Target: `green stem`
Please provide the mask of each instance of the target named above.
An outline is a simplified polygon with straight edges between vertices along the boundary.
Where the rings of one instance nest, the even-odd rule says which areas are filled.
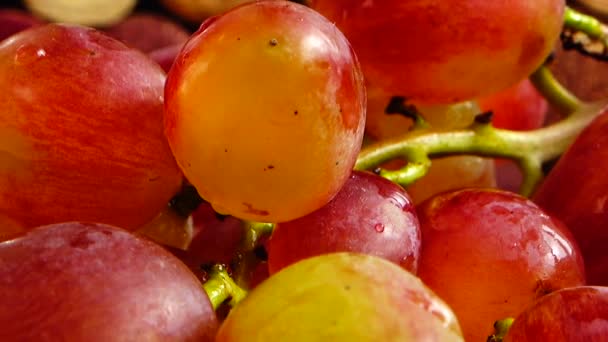
[[[270,223],[264,223],[247,221],[243,221],[244,236],[243,241],[241,245],[241,249],[245,251],[251,251],[257,247],[260,240],[264,237],[270,236],[274,228],[274,224]]]
[[[209,273],[209,279],[202,285],[209,298],[214,310],[218,309],[220,305],[230,298],[230,305],[233,307],[246,297],[247,291],[239,287],[232,279],[223,265],[213,265]]]
[[[431,165],[427,158],[455,155],[471,154],[481,156],[507,158],[516,161],[524,173],[524,181],[520,190],[523,195],[529,196],[542,177],[541,165],[545,162],[556,158],[564,151],[583,128],[597,115],[604,106],[603,104],[590,104],[563,120],[547,127],[532,131],[518,132],[495,128],[486,123],[475,123],[469,128],[451,131],[428,129],[415,130],[402,137],[374,144],[362,150],[355,166],[359,170],[376,170],[379,165],[394,159],[404,159],[410,162],[403,169],[396,171],[379,170],[380,175],[402,185],[407,186],[423,176]]]
[[[584,54],[602,61],[608,61],[608,26],[607,26],[592,16],[581,13],[567,7],[564,16],[564,27],[561,36],[562,44],[565,49],[574,49]]]
[[[260,244],[262,239],[271,235],[274,228],[274,224],[247,221],[243,221],[242,224],[244,231],[244,235],[234,261],[234,268],[233,273],[236,284],[245,289],[249,289],[250,280],[256,267],[261,261],[256,255],[254,251]]]
[[[564,113],[570,114],[580,108],[582,103],[577,97],[570,92],[557,81],[549,69],[544,66],[540,66],[530,77],[530,79],[537,89],[547,100],[550,103]]]
[[[601,22],[595,18],[577,11],[567,6],[564,15],[564,26],[573,30],[583,32],[591,38],[596,39],[605,39],[608,34],[606,26]]]
[[[499,320],[495,322],[494,327],[495,333],[492,335],[488,337],[487,342],[502,342],[504,338],[507,334],[510,328],[514,321],[514,319],[512,318],[507,318],[505,319]]]

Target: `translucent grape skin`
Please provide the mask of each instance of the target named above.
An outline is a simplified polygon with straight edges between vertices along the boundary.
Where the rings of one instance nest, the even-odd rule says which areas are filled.
[[[582,341],[580,342],[605,341],[608,334],[608,287],[579,286],[560,290],[541,298],[519,315],[516,318],[503,340],[505,342],[567,341],[571,342]]]
[[[70,222],[36,228],[17,238],[0,244],[0,292],[3,296],[0,312],[0,340],[8,341],[213,341],[218,325],[211,303],[196,277],[176,258],[156,244],[118,228],[99,224]]]
[[[448,307],[417,278],[395,264],[378,257],[348,253],[332,253],[306,259],[293,264],[272,276],[258,286],[232,310],[220,328],[216,341],[294,341],[463,341],[457,319]]]
[[[218,212],[245,219],[263,222],[283,222],[303,216],[325,205],[338,191],[350,174],[361,145],[365,121],[365,91],[362,75],[354,54],[345,38],[332,23],[305,6],[285,1],[261,1],[244,5],[205,22],[186,45],[171,68],[165,90],[165,131],[172,149],[183,172],[204,199],[210,202]]]
[[[165,75],[158,65],[141,53],[93,29],[70,25],[49,24],[21,32],[0,43],[0,74],[7,76],[0,78],[0,121],[0,213],[27,228],[54,223],[76,220],[106,223],[135,230],[156,216],[181,187],[183,177],[173,157],[163,132],[163,91]]]
[[[417,270],[418,258],[420,251],[420,227],[412,202],[408,194],[399,186],[381,177],[370,173],[355,171],[337,195],[327,205],[312,213],[296,220],[278,224],[267,244],[269,271],[274,273],[287,266],[308,257],[334,252],[350,252],[375,255],[384,258],[402,266],[407,270],[415,274]]]
[[[605,227],[608,223],[608,206],[606,201],[608,192],[608,179],[606,175],[606,163],[608,156],[608,109],[604,108],[602,113],[582,132],[556,164],[534,195],[533,200],[540,206],[565,223],[572,233],[580,247],[584,257],[588,285],[595,285],[608,286],[608,252],[606,248],[608,241],[608,231]]]
[[[309,5],[331,20],[342,30],[353,45],[361,61],[366,78],[371,85],[382,87],[393,95],[400,95],[416,101],[431,103],[454,103],[490,94],[511,86],[527,76],[542,63],[549,54],[560,34],[563,22],[564,0],[511,1],[463,0],[420,0],[414,1],[392,0],[375,1],[359,0],[308,0]]]
[[[417,207],[422,233],[422,247],[418,274],[422,281],[450,305],[459,319],[465,339],[469,341],[484,341],[491,334],[494,321],[516,315],[541,296],[561,288],[584,285],[585,281],[583,262],[579,249],[565,227],[558,221],[550,217],[532,202],[516,194],[493,189],[464,189],[438,195],[426,201]]]

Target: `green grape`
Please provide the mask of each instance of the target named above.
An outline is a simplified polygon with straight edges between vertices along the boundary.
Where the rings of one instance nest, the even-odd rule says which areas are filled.
[[[270,277],[251,292],[249,296],[232,310],[220,328],[216,341],[307,341],[463,341],[457,321],[450,308],[424,286],[420,280],[395,264],[375,256],[346,253],[333,253],[310,258],[293,264]]]

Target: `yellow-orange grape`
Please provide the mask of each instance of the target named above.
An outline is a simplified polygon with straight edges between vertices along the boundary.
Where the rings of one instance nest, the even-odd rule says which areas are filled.
[[[492,187],[496,185],[493,160],[474,156],[453,156],[433,160],[432,165],[427,175],[408,187],[408,191],[415,203],[419,203],[433,195],[444,191],[466,187]],[[366,131],[373,139],[382,140],[405,134],[412,125],[412,120],[402,115],[394,114],[385,114],[385,108],[390,100],[390,95],[376,87],[368,87],[368,106],[366,126]],[[418,105],[417,108],[433,128],[443,129],[463,128],[472,124],[476,115],[482,112],[475,102],[469,101],[450,105]],[[393,162],[384,166],[390,169],[401,167],[405,163],[399,162]]]
[[[365,121],[366,98],[362,75],[355,56],[346,39],[333,24],[309,8],[294,3],[281,1],[263,1],[244,5],[206,22],[186,45],[176,60],[169,74],[165,91],[165,129],[170,145],[183,172],[203,197],[219,212],[241,218],[266,222],[277,222],[295,219],[322,207],[337,193],[350,174],[361,145]]]
[[[542,64],[558,39],[563,24],[564,0],[513,0],[509,1],[469,0],[384,0],[380,1],[358,0],[309,0],[310,5],[335,23],[347,36],[361,60],[364,73],[370,83],[388,90],[391,94],[429,103],[455,103],[493,93],[509,86],[526,77]]]

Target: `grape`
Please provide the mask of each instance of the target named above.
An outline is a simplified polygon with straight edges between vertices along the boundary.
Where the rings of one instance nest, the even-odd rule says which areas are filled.
[[[178,162],[187,178],[197,189],[202,197],[211,203],[218,212],[250,220],[265,222],[283,222],[303,216],[325,205],[338,191],[350,174],[361,145],[365,120],[365,91],[359,66],[344,36],[329,22],[307,7],[286,1],[262,1],[241,6],[217,18],[208,20],[185,46],[169,72],[165,93],[165,124],[167,137]]]
[[[548,102],[536,89],[529,79],[526,78],[513,86],[497,93],[488,96],[478,100],[482,112],[493,111],[492,123],[495,127],[513,130],[531,130],[543,126],[548,108]]]
[[[111,2],[104,0],[23,0],[25,6],[32,12],[39,16],[55,22],[78,24],[92,26],[106,26],[114,24],[120,21],[129,15],[137,3],[137,0],[115,0]]]
[[[431,103],[453,103],[494,93],[516,83],[527,76],[546,59],[558,38],[563,24],[564,0],[511,1],[461,0],[418,0],[414,1],[392,0],[375,1],[359,0],[308,0],[310,6],[332,21],[345,33],[360,58],[365,76],[371,85],[384,88],[393,95],[400,95],[416,101]]]
[[[445,191],[467,187],[492,187],[496,185],[494,175],[494,166],[492,160],[473,156],[454,156],[434,159],[431,168],[425,176],[407,188],[415,203],[419,203],[435,194]],[[412,120],[402,115],[384,113],[391,96],[379,88],[372,87],[368,92],[368,109],[366,125],[366,132],[375,139],[383,140],[404,135],[412,125]],[[450,105],[421,105],[415,106],[434,129],[444,129],[463,128],[471,125],[474,121],[475,116],[481,112],[476,102],[469,101]],[[388,169],[397,169],[406,164],[400,160],[382,166]]]
[[[463,341],[456,318],[448,307],[415,277],[395,264],[374,256],[345,253],[333,253],[306,259],[292,265],[273,275],[257,287],[231,311],[218,332],[216,341],[404,341]]]
[[[608,207],[607,203],[608,185],[605,162],[608,158],[608,109],[604,108],[603,113],[590,124],[578,137],[554,167],[532,198],[538,205],[563,221],[573,234],[582,251],[587,273],[588,284],[608,286],[608,253],[606,249],[608,242],[608,231],[606,227],[608,220]]]
[[[155,50],[178,44],[184,44],[191,34],[184,28],[175,22],[163,16],[150,14],[140,14],[132,15],[120,22],[106,29],[105,32],[112,37],[121,41],[128,45],[146,53],[150,53]]]
[[[162,67],[165,72],[169,72],[169,71],[173,64],[175,59],[181,50],[184,44],[175,44],[177,45],[172,45],[157,49],[152,51],[148,54],[150,58],[156,62]]]
[[[420,246],[420,230],[418,220],[410,197],[401,187],[381,177],[368,173],[355,171],[334,199],[322,208],[304,217],[277,225],[268,244],[268,257],[270,272],[273,273],[295,262],[308,257],[334,252],[352,252],[370,254],[382,257],[400,265],[411,272],[416,273]]]
[[[503,340],[504,342],[569,341],[605,341],[608,334],[608,287],[579,286],[556,291],[538,300],[517,317]]]
[[[188,269],[170,254],[151,242],[136,237],[123,230],[107,225],[70,222],[37,228],[18,238],[0,244],[0,291],[3,295],[3,303],[0,307],[0,340],[7,341],[64,341],[142,341],[146,340],[179,341],[212,341],[218,324],[209,300],[198,281]]]
[[[42,21],[39,20],[27,12],[19,10],[13,9],[0,9],[0,41],[5,39],[16,33],[28,28],[41,25]]]
[[[241,4],[253,1],[251,0],[198,0],[194,1],[190,0],[161,0],[161,3],[171,11],[183,18],[192,22],[199,22],[211,16],[223,13]]]
[[[579,249],[565,227],[558,221],[550,217],[530,201],[516,194],[492,189],[465,189],[438,195],[421,204],[417,209],[420,219],[422,234],[422,245],[418,275],[425,283],[452,307],[460,321],[466,341],[482,341],[491,334],[492,325],[496,320],[516,315],[538,298],[548,293],[565,287],[583,285],[585,280],[583,263]]]
[[[169,250],[188,266],[201,279],[205,278],[206,274],[200,266],[215,264],[230,264],[240,245],[241,240],[243,237],[243,229],[241,221],[230,216],[220,217],[216,214],[208,203],[202,203],[192,215],[193,225],[193,237],[186,249],[179,249],[173,248]]]
[[[146,56],[95,30],[77,26],[51,24],[20,32],[0,44],[0,81],[0,169],[0,214],[28,228],[46,224],[75,220],[99,222],[135,229],[154,218],[180,188],[183,178],[163,133],[163,89],[165,78],[163,71]]]

